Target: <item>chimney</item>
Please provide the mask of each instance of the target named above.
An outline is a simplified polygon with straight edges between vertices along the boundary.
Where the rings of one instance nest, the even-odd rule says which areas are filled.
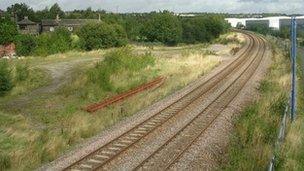
[[[56,16],[56,20],[59,21],[60,21],[60,18],[58,13]]]

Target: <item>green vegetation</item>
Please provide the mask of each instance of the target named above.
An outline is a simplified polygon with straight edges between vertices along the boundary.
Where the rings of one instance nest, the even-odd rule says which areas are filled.
[[[163,11],[165,12],[156,13],[152,13],[148,21],[145,26],[145,28],[143,31],[143,33],[147,39],[147,41],[154,42],[161,42],[167,45],[176,45],[181,40],[182,30],[181,23],[175,15],[167,11]]]
[[[9,68],[8,62],[5,60],[0,60],[0,96],[2,96],[6,93],[12,89],[13,85],[12,81],[12,77],[11,70]]]
[[[6,19],[0,18],[0,45],[3,45],[8,44],[14,42],[15,38],[15,37],[18,33],[16,24],[8,19]]]
[[[281,30],[274,30],[265,25],[261,24],[256,24],[245,29],[252,31],[265,35],[271,35],[276,37],[280,37],[285,39],[289,39],[290,37],[290,27],[284,27],[279,29]],[[297,34],[298,38],[304,38],[304,32],[302,28],[299,28]]]
[[[291,170],[300,171],[304,169],[304,114],[304,79],[304,66],[303,51],[303,47],[301,47],[298,57],[298,94],[297,117],[295,122],[291,124],[287,131],[287,135],[282,149],[279,155],[279,157],[278,170]]]
[[[199,16],[201,17],[190,18],[186,18],[182,19],[183,27],[183,37],[182,35],[183,42],[188,43],[194,43],[201,42],[199,43],[207,42],[219,37],[220,34],[227,31],[228,27],[228,25],[224,22],[222,22],[222,18],[218,16]]]
[[[41,11],[35,11],[24,3],[17,3],[7,8],[6,17],[5,22],[0,22],[0,34],[1,32],[0,44],[3,44],[15,42],[17,47],[17,55],[22,56],[45,56],[57,53],[61,53],[71,50],[84,50],[88,51],[96,49],[100,49],[125,46],[130,41],[135,41],[141,43],[160,43],[171,46],[181,43],[205,43],[218,38],[220,34],[227,32],[229,27],[222,15],[212,14],[208,14],[201,16],[191,18],[187,18],[176,16],[173,12],[165,11],[137,14],[119,14],[107,13],[104,11],[93,11],[90,7],[86,10],[76,10],[67,14],[63,12],[58,4],[54,4],[50,9],[45,9]],[[55,19],[58,14],[62,18],[77,18],[96,19],[100,16],[102,22],[90,23],[79,29],[76,29],[73,34],[62,28],[57,28],[55,32],[45,33],[37,37],[31,36],[18,35],[17,28],[15,23],[10,22],[10,16],[12,12],[18,16],[18,21],[22,20],[26,15],[31,20],[39,22],[43,19]]]
[[[34,53],[34,51],[37,47],[37,42],[35,37],[30,35],[19,35],[15,37],[16,47],[16,52],[18,56],[26,56],[33,55]]]
[[[72,49],[72,40],[71,33],[65,28],[58,28],[53,32],[49,33],[45,33],[38,36],[37,41],[37,46],[34,50],[34,54],[40,56],[46,56],[52,54],[58,53],[62,53]]]
[[[289,93],[290,83],[289,56],[283,54],[283,52],[275,45],[273,45],[273,55],[272,60],[273,62],[265,79],[260,84],[259,89],[258,89],[261,95],[259,100],[250,105],[242,112],[240,117],[236,120],[235,131],[231,139],[228,155],[228,162],[223,165],[224,170],[266,170],[273,152],[274,146],[277,139],[277,132],[280,121],[288,100]]]
[[[114,87],[110,80],[113,75],[127,72],[128,74],[129,72],[128,77],[132,77],[136,75],[133,74],[139,72],[143,69],[149,66],[153,66],[155,61],[154,57],[153,57],[148,53],[147,53],[143,55],[137,55],[133,53],[132,53],[131,49],[127,48],[122,48],[124,49],[115,50],[105,55],[105,59],[101,62],[97,63],[95,67],[88,72],[89,76],[89,81],[100,86],[103,90],[108,91],[112,91],[116,89],[117,89],[121,90],[122,88],[119,88]],[[123,89],[129,89],[128,86],[127,88],[123,88]]]
[[[121,26],[116,24],[96,23],[91,23],[84,26],[80,29],[78,33],[77,33],[80,39],[80,46],[85,50],[101,49],[103,48],[118,47],[126,45],[127,41],[126,38],[126,34],[124,30]]]
[[[4,170],[32,170],[55,159],[60,155],[75,146],[121,120],[132,115],[175,91],[180,89],[199,77],[207,73],[220,63],[223,59],[215,54],[210,55],[204,54],[207,50],[207,44],[200,44],[175,47],[158,46],[152,48],[148,47],[120,48],[87,52],[69,52],[62,54],[56,54],[45,58],[31,57],[20,60],[13,60],[11,67],[13,71],[14,81],[16,85],[10,93],[0,99],[0,167]],[[47,65],[51,66],[62,63],[74,63],[72,62],[85,59],[99,59],[99,62],[93,60],[76,64],[71,71],[71,75],[65,84],[56,91],[45,94],[35,94],[35,96],[28,97],[26,92],[30,90],[28,85],[37,84],[45,79],[41,77],[28,84],[32,77],[37,76],[39,72],[35,72],[35,68],[42,65]],[[140,93],[120,103],[108,107],[93,114],[89,114],[81,109],[89,104],[98,102],[102,100],[135,87],[158,76],[166,76],[166,81],[161,87]],[[16,81],[16,71],[20,61],[18,68],[28,68],[30,72],[28,78],[24,81]],[[103,89],[103,75],[109,76],[109,89]],[[22,106],[19,101],[19,94],[25,95],[27,104]],[[233,45],[227,45],[228,52]],[[9,104],[15,104],[14,109]],[[28,75],[22,73],[18,75]]]

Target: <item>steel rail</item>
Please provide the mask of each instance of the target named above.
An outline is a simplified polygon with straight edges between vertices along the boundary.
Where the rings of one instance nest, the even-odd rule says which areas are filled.
[[[239,80],[240,77],[246,73],[246,71],[252,67],[252,63],[254,63],[259,56],[260,52],[258,51],[254,58],[252,60],[240,75],[240,76],[235,79],[219,96],[215,99],[201,112],[189,122],[180,130],[169,139],[160,147],[150,155],[138,165],[136,166],[134,170],[138,170],[147,162],[154,156],[158,153],[164,148],[175,138],[181,133],[198,118],[215,102],[220,98],[222,97],[222,94],[226,93],[226,89],[227,90],[234,85],[235,82]],[[181,152],[177,157],[179,158],[191,145],[197,139],[216,119],[219,115],[220,115],[221,111],[219,113],[202,131],[190,144],[188,144],[184,150],[180,151]],[[244,84],[240,89],[241,90],[246,83],[251,77],[250,75],[247,80]],[[171,162],[168,166],[166,166],[164,170],[168,169],[172,164]],[[266,50],[264,48],[261,57],[262,58],[263,57]],[[235,93],[237,94],[231,99],[234,99],[237,95],[239,93]],[[266,42],[262,41],[264,45],[266,44],[264,43]],[[224,110],[226,106],[222,109]],[[262,46],[263,48],[266,46]],[[255,70],[252,72],[254,73]],[[229,105],[230,103],[226,104]],[[260,39],[257,40],[260,41]],[[254,68],[256,69],[257,68],[259,67]],[[259,65],[260,61],[258,64]]]
[[[63,170],[70,170],[74,168],[77,168],[77,165],[86,160],[88,160],[93,156],[97,154],[101,150],[117,140],[130,133],[141,126],[141,125],[158,116],[163,111],[164,111],[175,104],[177,104],[179,101],[195,91],[209,83],[214,79],[224,73],[226,73],[221,77],[226,77],[230,72],[230,71],[235,69],[243,62],[244,62],[246,55],[250,52],[250,49],[253,49],[255,44],[254,37],[250,34],[246,32],[242,32],[247,35],[250,41],[250,42],[247,49],[242,52],[237,59],[236,59],[223,69],[212,77],[207,80],[202,84],[199,86],[195,88],[187,94],[180,98],[176,101],[159,112],[140,123],[116,138],[99,148],[88,155],[85,156],[79,160],[75,162],[68,167]],[[155,129],[160,126],[174,116],[173,114],[172,116],[166,119],[160,124],[156,125],[153,129],[149,130],[146,134],[142,136],[138,139],[130,144],[122,150],[121,150],[116,154],[101,164],[96,164],[99,165],[91,169],[101,168],[99,167],[101,167],[112,160],[121,153],[126,150],[131,146],[150,133]],[[216,85],[222,79],[219,79],[219,81],[217,81],[208,87],[210,87]],[[177,113],[183,109],[184,108],[188,106],[187,104],[185,107],[183,107],[174,113]],[[229,67],[233,67],[234,68],[229,68]]]

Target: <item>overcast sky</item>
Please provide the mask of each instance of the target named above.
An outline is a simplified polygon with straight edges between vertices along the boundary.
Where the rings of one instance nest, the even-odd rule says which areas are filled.
[[[102,9],[115,12],[118,10],[120,12],[145,12],[163,10],[165,9],[176,12],[217,12],[240,13],[250,13],[271,12],[286,13],[290,14],[297,13],[304,13],[304,0],[0,0],[0,8],[5,9],[12,4],[22,2],[27,4],[35,10],[42,9],[55,3],[58,3],[64,10],[83,9],[90,7],[94,9]]]

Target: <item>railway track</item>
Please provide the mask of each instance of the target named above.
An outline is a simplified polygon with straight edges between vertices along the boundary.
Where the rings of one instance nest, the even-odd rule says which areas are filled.
[[[216,119],[225,108],[234,98],[254,73],[264,55],[266,46],[265,42],[262,38],[256,37],[250,33],[244,32],[248,38],[248,42],[243,49],[238,53],[238,57],[225,68],[181,98],[167,107],[131,129],[113,140],[64,169],[65,170],[102,170],[111,168],[111,162],[119,158],[123,153],[132,148],[137,149],[136,144],[156,130],[162,128],[163,125],[173,118],[183,116],[197,108],[198,113],[186,124],[157,149],[143,160],[139,163],[134,165],[134,170],[162,170],[170,168],[191,145]]]

